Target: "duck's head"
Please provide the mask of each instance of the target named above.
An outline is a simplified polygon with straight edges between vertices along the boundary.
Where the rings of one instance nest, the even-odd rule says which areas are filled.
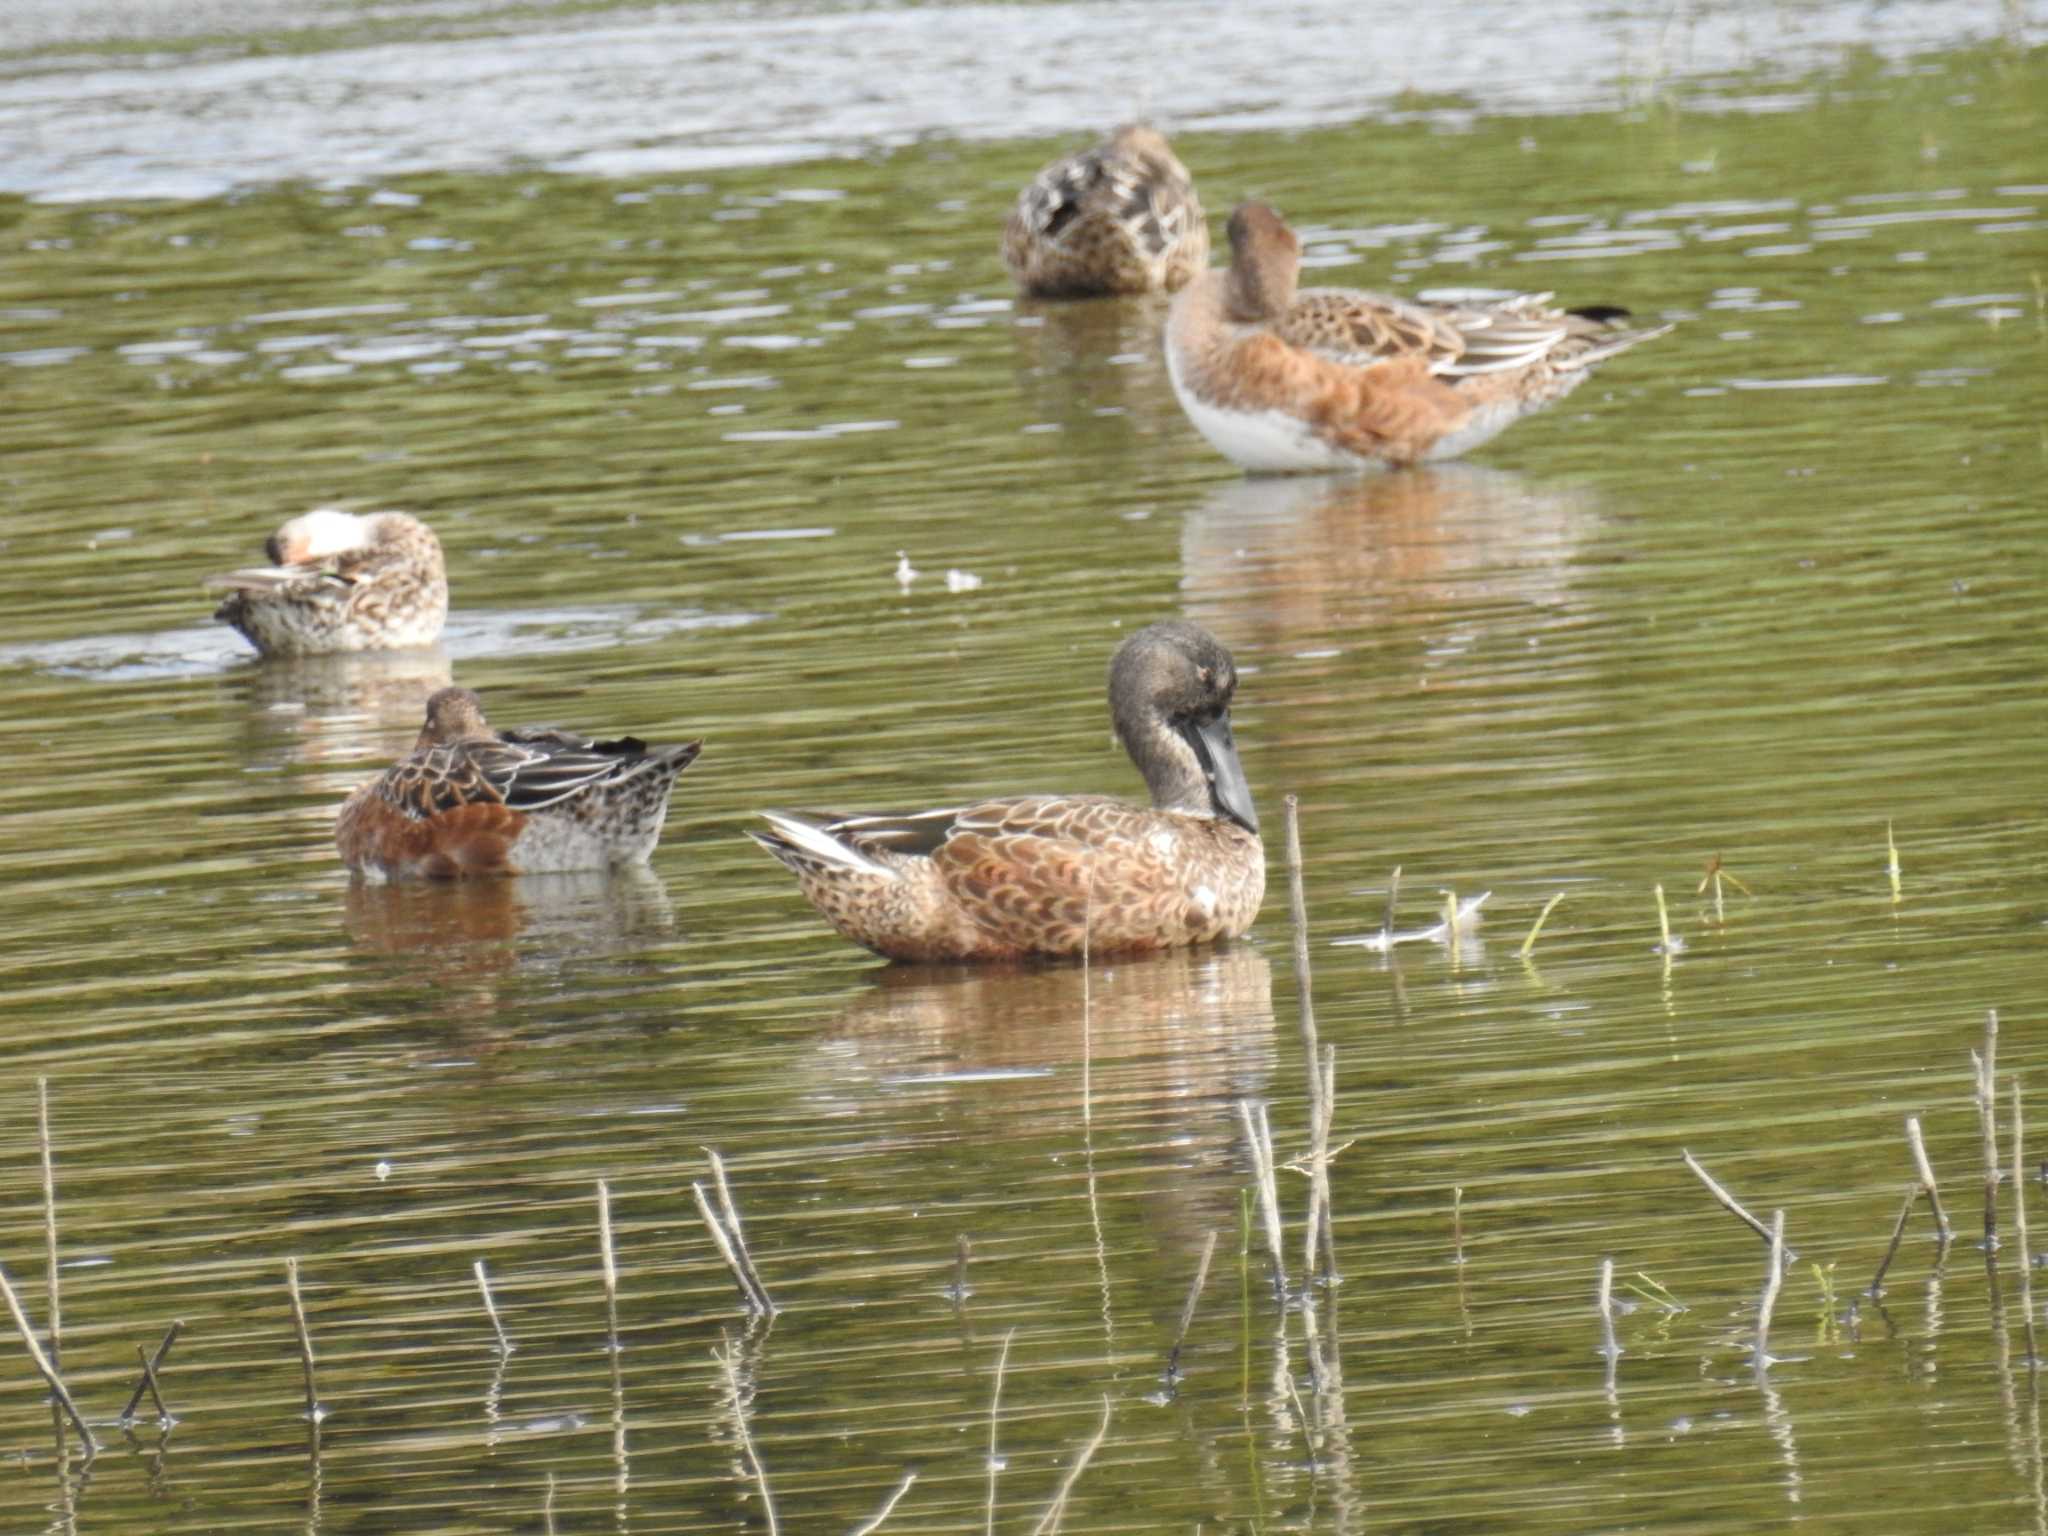
[[[1233,262],[1226,277],[1226,309],[1231,320],[1252,323],[1277,317],[1293,303],[1298,282],[1300,259],[1300,241],[1277,212],[1265,203],[1249,202],[1234,210],[1227,226]]]
[[[372,538],[370,520],[356,514],[334,508],[318,508],[287,521],[265,542],[266,555],[274,565],[313,564],[335,555],[367,547]]]
[[[456,685],[437,690],[427,698],[425,722],[414,751],[426,751],[436,747],[491,734],[478,695],[473,691]]]
[[[1154,622],[1127,638],[1112,658],[1109,673],[1109,699],[1115,733],[1147,781],[1155,806],[1228,819],[1256,835],[1259,821],[1234,743],[1228,712],[1238,677],[1230,652],[1202,627],[1183,620]]]
[[[361,515],[334,508],[318,508],[287,521],[265,542],[266,555],[274,565],[314,565],[337,556],[382,547],[407,553],[415,562],[438,569],[442,557],[438,540],[426,525],[407,513],[390,511]]]
[[[1108,146],[1113,153],[1129,159],[1147,163],[1158,173],[1185,173],[1165,136],[1148,123],[1140,121],[1121,124],[1108,139]]]

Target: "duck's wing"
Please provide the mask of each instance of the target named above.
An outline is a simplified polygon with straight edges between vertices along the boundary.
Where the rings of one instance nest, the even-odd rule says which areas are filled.
[[[749,833],[784,864],[799,873],[836,871],[896,878],[897,872],[885,856],[930,857],[951,835],[963,810],[953,807],[913,813],[830,815],[768,811],[761,814],[773,830]]]
[[[1302,291],[1274,328],[1283,339],[1331,361],[1357,368],[1420,357],[1432,373],[1453,378],[1516,370],[1541,362],[1580,337],[1609,329],[1613,318],[1627,312],[1605,308],[1576,314],[1555,308],[1548,293],[1474,302],[1410,300],[1353,290],[1310,289]]]
[[[958,813],[949,836],[932,855],[952,899],[979,927],[1024,951],[1079,949],[1082,931],[1118,934],[1136,917],[1144,929],[1155,925],[1151,914],[1177,905],[1181,881],[1169,850],[1148,836],[1157,814],[1124,801],[1095,796],[1045,796],[986,802]]]
[[[210,576],[206,582],[207,588],[248,594],[255,597],[306,600],[344,595],[355,583],[355,578],[343,574],[332,561],[243,568]]]
[[[1272,332],[1287,343],[1344,366],[1362,367],[1421,358],[1434,370],[1458,358],[1467,346],[1455,312],[1390,296],[1349,289],[1313,288],[1299,291],[1293,304],[1273,323]]]
[[[525,814],[557,805],[595,785],[620,776],[623,767],[646,760],[644,745],[628,737],[623,743],[590,743],[558,731],[509,732],[495,739],[471,739],[420,751],[388,771],[378,787],[383,797],[410,817],[422,819],[478,805],[494,805]]]

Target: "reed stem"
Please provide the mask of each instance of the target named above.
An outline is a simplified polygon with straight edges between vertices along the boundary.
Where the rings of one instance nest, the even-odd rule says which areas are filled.
[[[1185,1300],[1176,1336],[1166,1364],[1165,1377],[1169,1386],[1179,1379],[1178,1363],[1208,1275],[1220,1233],[1213,1228],[1208,1234],[1196,1271]]]
[[[1565,891],[1559,891],[1552,896],[1541,910],[1519,950],[1519,958],[1526,960],[1530,957],[1538,937],[1552,912],[1566,896]]]
[[[299,1282],[299,1265],[296,1257],[288,1257],[286,1261],[287,1282],[303,1367],[307,1417],[317,1427],[322,1417],[317,1398],[315,1372],[315,1358]]]
[[[1938,1242],[1944,1249],[1952,1241],[1953,1231],[1941,1202],[1933,1170],[1925,1149],[1920,1123],[1917,1116],[1908,1116],[1905,1121],[1905,1131],[1921,1188],[1928,1200],[1938,1228]],[[1986,1151],[1992,1161],[1990,1177],[1995,1183],[1996,1175],[1995,1130],[1987,1116]]]
[[[4,1271],[0,1268],[0,1292],[33,1363],[50,1387],[57,1402],[78,1433],[85,1447],[88,1461],[98,1452],[98,1445],[87,1426],[71,1394],[38,1340],[14,1289]]]
[[[1867,1290],[1867,1294],[1875,1298],[1882,1295],[1882,1281],[1898,1251],[1911,1213],[1921,1194],[1921,1186],[1916,1182],[1906,1187],[1904,1199],[1896,1220],[1888,1248]]]
[[[1682,1151],[1682,1157],[1686,1165],[1702,1182],[1716,1201],[1746,1224],[1766,1242],[1771,1241],[1771,1229],[1745,1208],[1722,1186],[1712,1177],[1689,1151]]]
[[[473,1269],[485,1311],[496,1335],[497,1347],[502,1356],[513,1352],[514,1346],[507,1335],[493,1297],[484,1260],[480,1259],[474,1262]]]
[[[162,1368],[184,1325],[183,1320],[173,1320],[149,1361],[144,1377],[136,1385],[119,1418],[123,1424],[132,1421],[143,1396],[153,1390],[152,1376]],[[163,1412],[160,1396],[158,1401],[159,1413]]]

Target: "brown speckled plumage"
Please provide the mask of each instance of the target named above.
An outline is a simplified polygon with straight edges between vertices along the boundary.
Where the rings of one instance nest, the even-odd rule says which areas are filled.
[[[1207,222],[1188,173],[1160,133],[1143,124],[1128,124],[1100,144],[1050,163],[1022,190],[1005,227],[1003,259],[1024,293],[1047,298],[1176,291],[1205,268],[1208,256]]]
[[[351,793],[336,819],[336,845],[349,868],[372,876],[446,878],[598,868],[646,861],[659,837],[676,777],[699,753],[701,742],[654,748],[632,737],[600,742],[552,729],[526,728],[495,732],[488,726],[475,693],[452,686],[438,691],[427,700],[426,722],[411,755]]]
[[[883,955],[902,960],[1000,960],[1080,954],[1084,946],[1098,954],[1161,949],[1238,936],[1252,924],[1264,895],[1264,862],[1255,813],[1230,734],[1228,710],[1237,675],[1228,651],[1198,626],[1172,620],[1138,631],[1119,648],[1110,672],[1111,719],[1152,793],[1150,808],[1101,796],[1022,796],[909,815],[821,817],[768,813],[773,831],[753,835],[797,876],[803,892],[843,935]]]
[[[265,544],[272,565],[242,569],[210,578],[208,586],[229,590],[214,616],[238,630],[263,655],[307,655],[415,648],[434,644],[445,622],[449,596],[439,540],[426,525],[408,514],[388,511],[364,517],[333,509],[319,509],[286,522]]]
[[[1560,311],[1541,294],[1474,303],[1420,302],[1344,289],[1298,289],[1300,242],[1272,208],[1254,203],[1237,208],[1230,221],[1233,267],[1204,275],[1176,299],[1167,326],[1167,350],[1174,387],[1191,419],[1218,449],[1249,469],[1280,470],[1411,463],[1456,456],[1488,440],[1520,416],[1554,402],[1579,384],[1594,365],[1672,328],[1630,329],[1626,311],[1607,306]]]

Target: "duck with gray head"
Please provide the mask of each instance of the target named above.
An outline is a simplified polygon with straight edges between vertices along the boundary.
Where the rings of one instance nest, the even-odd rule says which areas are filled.
[[[1257,816],[1231,731],[1229,711],[1238,675],[1229,651],[1199,625],[1167,620],[1137,631],[1118,648],[1110,664],[1108,688],[1113,728],[1151,790],[1151,806],[1093,795],[1031,795],[904,815],[820,816],[767,812],[771,831],[750,834],[796,875],[804,895],[845,936],[886,957],[910,961],[984,961],[1149,951],[1236,937],[1249,929],[1264,896],[1265,869]]]

